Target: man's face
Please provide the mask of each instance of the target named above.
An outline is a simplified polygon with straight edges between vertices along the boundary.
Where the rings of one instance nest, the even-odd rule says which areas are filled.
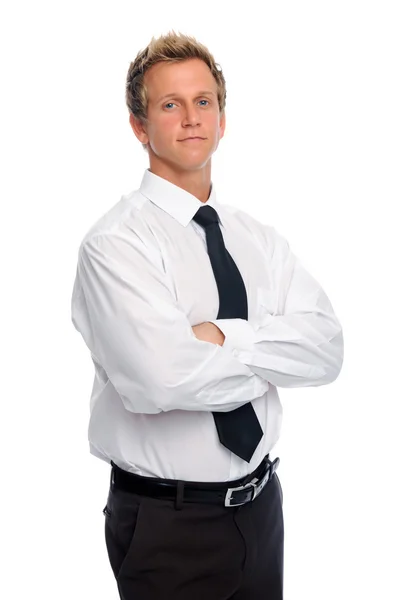
[[[219,141],[224,136],[225,118],[220,116],[217,94],[217,84],[207,65],[201,59],[191,59],[177,63],[157,63],[147,71],[145,77],[148,93],[148,121],[141,139],[142,143],[148,143],[149,154],[158,162],[164,163],[175,169],[187,171],[203,168],[217,148]],[[186,139],[194,136],[198,139]]]

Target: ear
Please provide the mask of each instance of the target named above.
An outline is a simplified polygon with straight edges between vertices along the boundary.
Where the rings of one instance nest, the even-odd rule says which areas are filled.
[[[220,133],[219,139],[222,139],[224,135],[226,124],[226,113],[224,110],[223,114],[220,119],[219,129]]]
[[[129,121],[134,133],[138,139],[142,144],[147,144],[148,142],[148,136],[146,132],[144,124],[139,120],[132,114],[130,114],[129,119]]]

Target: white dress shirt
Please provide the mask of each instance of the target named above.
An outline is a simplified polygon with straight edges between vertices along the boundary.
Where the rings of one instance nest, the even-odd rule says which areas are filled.
[[[95,370],[90,406],[88,436],[91,453],[128,471],[146,476],[199,481],[225,481],[239,478],[253,471],[278,440],[282,421],[282,408],[276,387],[321,386],[334,381],[340,372],[343,360],[343,331],[327,296],[315,279],[303,268],[286,241],[272,226],[263,224],[241,210],[217,201],[213,183],[208,203],[217,211],[225,244],[244,280],[248,299],[248,319],[216,319],[219,308],[218,290],[209,258],[204,229],[192,220],[203,203],[193,195],[146,169],[139,189],[127,194],[92,226],[81,242],[71,304],[72,321],[90,351]],[[212,411],[230,411],[251,400],[264,434],[249,464],[230,452],[219,442]],[[191,327],[207,321],[217,324],[226,337],[223,346],[197,339]]]

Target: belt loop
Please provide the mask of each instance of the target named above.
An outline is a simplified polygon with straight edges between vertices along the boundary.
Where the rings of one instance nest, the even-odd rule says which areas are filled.
[[[175,510],[180,510],[183,508],[184,488],[184,481],[178,480],[177,483],[177,487],[175,503]]]
[[[269,459],[269,454],[267,454],[261,462],[257,469],[253,472],[247,475],[242,482],[242,485],[246,485],[248,483],[253,479],[255,471],[256,472],[257,471],[261,472],[266,465],[271,466],[272,464],[270,460]]]

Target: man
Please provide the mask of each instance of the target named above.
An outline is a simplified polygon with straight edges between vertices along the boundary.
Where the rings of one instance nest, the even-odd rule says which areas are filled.
[[[342,330],[324,291],[293,255],[286,240],[271,226],[263,225],[243,211],[218,202],[211,178],[211,158],[225,132],[225,79],[209,50],[193,38],[172,33],[151,41],[130,66],[125,89],[132,130],[148,153],[150,167],[145,172],[139,189],[125,196],[92,227],[81,243],[72,303],[72,320],[90,350],[95,369],[89,430],[90,452],[111,464],[111,484],[104,512],[106,548],[122,600],[281,600],[283,596],[283,537],[282,490],[275,471],[279,460],[269,458],[281,430],[281,406],[276,387],[322,386],[336,380],[343,362]]]

